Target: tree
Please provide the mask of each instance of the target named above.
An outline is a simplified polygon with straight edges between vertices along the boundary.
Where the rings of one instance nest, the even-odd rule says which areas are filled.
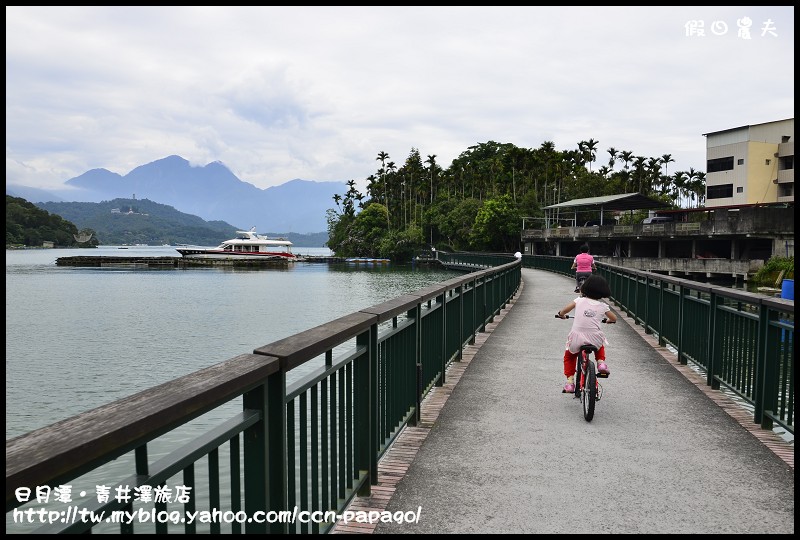
[[[96,247],[99,242],[93,229],[85,228],[80,231],[74,223],[63,218],[59,215],[42,209],[24,199],[6,195],[6,246],[20,246],[41,247],[45,241],[52,242],[57,247]]]
[[[617,158],[617,150],[613,147],[606,149],[610,156],[609,161],[609,166],[608,164],[609,169],[613,170],[613,168],[616,162]]]
[[[487,248],[491,250],[500,250],[506,252],[513,252],[518,244],[522,219],[518,210],[514,205],[510,195],[505,194],[498,197],[486,200],[479,210],[475,218],[475,223],[472,233],[473,244],[479,248]]]
[[[380,151],[376,159],[381,161],[381,168],[379,172],[381,176],[384,190],[384,199],[383,201],[387,208],[387,224],[390,228],[391,225],[389,219],[388,208],[389,210],[389,189],[388,184],[386,178],[386,160],[390,158],[387,152]]]

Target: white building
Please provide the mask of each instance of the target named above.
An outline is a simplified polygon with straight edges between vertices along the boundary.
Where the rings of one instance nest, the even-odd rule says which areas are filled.
[[[794,144],[794,118],[740,127],[705,134],[707,147],[706,194],[705,204],[707,208],[721,206],[794,202],[794,179],[793,166]]]

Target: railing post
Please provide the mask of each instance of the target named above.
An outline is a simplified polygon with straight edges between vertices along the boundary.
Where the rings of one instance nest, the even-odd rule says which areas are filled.
[[[413,320],[414,324],[414,339],[413,362],[415,374],[415,410],[413,418],[413,425],[418,426],[421,420],[421,411],[422,395],[424,387],[424,373],[422,361],[422,330],[421,303],[417,303],[415,308],[407,312],[407,317]]]
[[[435,301],[439,304],[439,308],[441,311],[441,326],[440,330],[442,338],[441,337],[440,354],[441,362],[439,367],[441,375],[440,374],[438,386],[443,386],[446,382],[447,356],[447,317],[446,292],[443,292],[442,294],[436,297]]]
[[[282,369],[267,378],[266,382],[243,395],[243,410],[260,410],[260,421],[244,431],[244,494],[246,515],[252,515],[259,511],[280,511],[286,509],[287,486],[286,482],[285,421],[285,373]],[[245,524],[245,532],[263,534],[267,533],[267,524],[251,521]],[[286,532],[286,524],[270,524],[270,531]]]
[[[666,341],[664,337],[664,324],[663,320],[664,310],[664,302],[665,292],[664,294],[665,283],[663,280],[659,280],[658,303],[659,308],[658,309],[658,342],[661,347],[666,346]]]
[[[458,359],[461,360],[464,356],[464,326],[466,323],[466,314],[465,312],[468,307],[465,300],[467,284],[463,283],[458,286],[458,312],[459,316],[458,329]],[[469,343],[475,343],[475,335],[470,331],[471,335],[469,339]]]
[[[707,347],[707,384],[713,389],[719,389],[719,382],[716,378],[720,371],[720,366],[721,362],[717,359],[717,355],[721,353],[720,344],[721,336],[717,336],[717,327],[716,323],[717,315],[717,308],[719,301],[717,294],[712,288],[710,294],[707,327],[709,337]]]
[[[372,434],[370,439],[371,443],[369,450],[369,458],[370,462],[369,466],[370,484],[378,484],[378,457],[380,444],[379,440],[381,436],[379,422],[380,424],[380,396],[378,388],[379,384],[378,377],[379,373],[378,336],[378,323],[371,325],[368,333],[369,349],[368,353],[370,368],[370,423]],[[366,332],[363,336],[367,336]]]
[[[759,310],[758,335],[759,342],[755,362],[753,392],[754,418],[754,423],[761,423],[763,417],[764,405],[763,397],[764,393],[765,367],[767,355],[768,344],[767,340],[769,323],[769,313],[767,308],[762,303]]]
[[[683,285],[678,285],[678,332],[676,345],[678,361],[681,364],[686,365],[687,361],[685,357],[683,348],[684,334],[685,301],[685,291]]]
[[[354,416],[354,442],[353,446],[354,456],[354,471],[358,474],[363,473],[369,475],[372,469],[371,463],[374,457],[370,455],[377,436],[373,423],[373,402],[375,398],[372,394],[372,365],[371,350],[365,357],[358,358],[354,363],[354,386],[353,390]],[[356,341],[357,347],[364,346],[369,348],[371,330],[357,336]],[[358,496],[369,496],[371,492],[371,480],[361,483],[358,492]]]

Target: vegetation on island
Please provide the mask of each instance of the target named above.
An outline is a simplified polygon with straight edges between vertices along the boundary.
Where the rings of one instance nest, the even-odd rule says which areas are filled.
[[[29,247],[42,247],[51,243],[53,247],[97,247],[98,241],[95,232],[91,229],[79,229],[75,224],[56,214],[52,214],[38,207],[24,199],[6,195],[6,248]]]
[[[637,193],[663,201],[672,207],[701,206],[705,193],[705,173],[693,169],[669,173],[668,166],[675,161],[670,154],[649,158],[613,148],[607,148],[608,158],[597,168],[599,140],[590,139],[578,143],[577,149],[558,151],[550,140],[535,149],[520,148],[510,143],[487,142],[471,146],[445,169],[436,164],[436,155],[428,155],[425,161],[415,147],[400,167],[384,151],[379,152],[376,159],[380,163],[376,172],[367,177],[366,193],[359,192],[353,179],[348,182],[348,192],[333,196],[336,207],[327,211],[328,247],[339,256],[380,257],[404,262],[421,250],[434,248],[447,250],[513,252],[518,249],[523,218],[543,218],[546,206],[573,199],[630,193]],[[635,214],[623,218],[640,220],[644,214]],[[586,221],[599,218],[586,213]]]

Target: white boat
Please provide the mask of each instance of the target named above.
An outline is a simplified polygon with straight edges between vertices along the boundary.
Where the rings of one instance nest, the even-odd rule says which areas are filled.
[[[188,246],[175,248],[185,258],[217,259],[224,260],[269,260],[293,262],[301,258],[292,253],[292,242],[282,238],[269,238],[264,235],[256,233],[254,227],[248,231],[238,231],[235,238],[225,241],[215,248],[194,247]]]

